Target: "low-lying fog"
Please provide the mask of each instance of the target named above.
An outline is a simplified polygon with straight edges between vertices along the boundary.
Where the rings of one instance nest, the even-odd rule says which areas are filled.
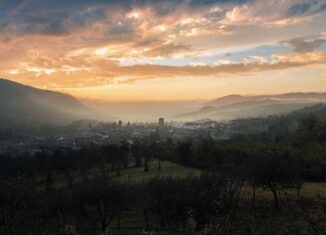
[[[99,118],[103,120],[112,119],[116,120],[119,119],[126,121],[138,122],[147,121],[156,121],[159,117],[163,117],[167,118],[186,112],[190,112],[197,109],[206,101],[202,100],[174,101],[155,101],[117,102],[109,102],[89,100],[85,100],[81,100],[84,105],[98,114]]]

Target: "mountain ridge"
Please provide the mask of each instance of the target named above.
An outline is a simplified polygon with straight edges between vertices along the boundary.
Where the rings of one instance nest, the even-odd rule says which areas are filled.
[[[301,99],[309,97],[310,98],[318,99],[322,98],[326,100],[326,92],[291,92],[293,93],[289,93],[270,95],[241,95],[233,94],[225,96],[220,97],[207,102],[204,104],[210,106],[210,105],[217,106],[222,104],[223,106],[222,102],[224,102],[224,104],[229,104],[242,101],[245,101],[257,99],[268,99],[272,98],[279,99]]]
[[[4,118],[32,124],[39,123],[48,123],[57,124],[66,123],[83,117],[88,114],[88,109],[76,98],[70,95],[54,91],[44,90],[26,85],[2,78],[0,80],[0,117]]]
[[[322,92],[295,92],[291,93],[287,93],[274,95],[268,95],[246,96],[231,94],[233,95],[224,96],[202,104],[205,105],[198,110],[186,113],[182,113],[173,117],[173,119],[180,120],[198,120],[202,119],[223,120],[227,120],[239,118],[258,117],[263,117],[271,115],[279,115],[294,111],[298,109],[311,106],[320,103],[326,103],[326,93]]]

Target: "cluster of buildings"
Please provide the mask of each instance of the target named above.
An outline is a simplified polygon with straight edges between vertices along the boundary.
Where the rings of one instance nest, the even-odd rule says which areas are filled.
[[[121,120],[116,123],[105,123],[94,121],[80,121],[75,123],[58,133],[39,135],[32,135],[25,138],[4,141],[0,141],[0,154],[5,152],[16,153],[22,153],[28,151],[34,153],[43,149],[54,149],[60,147],[68,147],[77,150],[83,145],[91,143],[102,145],[110,143],[120,143],[125,140],[131,143],[146,137],[151,137],[163,140],[168,138],[177,141],[199,137],[209,137],[215,140],[222,140],[229,139],[232,135],[239,134],[248,134],[261,133],[268,130],[270,122],[266,122],[266,119],[260,118],[242,119],[225,122],[218,122],[210,120],[203,120],[195,122],[178,123],[174,122],[165,123],[164,118],[159,118],[157,123],[123,123]],[[297,128],[294,122],[293,128]]]

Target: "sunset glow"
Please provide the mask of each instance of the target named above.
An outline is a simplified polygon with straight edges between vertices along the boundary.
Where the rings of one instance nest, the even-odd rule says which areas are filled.
[[[303,0],[231,0],[227,1],[181,0],[132,1],[126,0],[115,1],[39,0],[13,1],[5,0],[0,2],[0,77],[37,87],[69,93],[77,97],[110,101],[178,100],[199,99],[210,99],[229,94],[272,94],[296,91],[326,91],[326,2],[322,0],[311,1]]]

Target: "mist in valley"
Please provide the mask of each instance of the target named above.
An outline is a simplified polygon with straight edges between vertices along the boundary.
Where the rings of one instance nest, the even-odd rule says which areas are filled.
[[[81,101],[91,112],[95,114],[93,117],[103,121],[107,120],[120,120],[134,122],[151,122],[156,121],[160,117],[165,117],[168,119],[173,119],[173,117],[181,113],[192,112],[190,111],[196,110],[203,106],[207,100],[197,100],[175,101],[132,101],[128,102],[124,101],[122,102],[98,101],[83,99]]]

